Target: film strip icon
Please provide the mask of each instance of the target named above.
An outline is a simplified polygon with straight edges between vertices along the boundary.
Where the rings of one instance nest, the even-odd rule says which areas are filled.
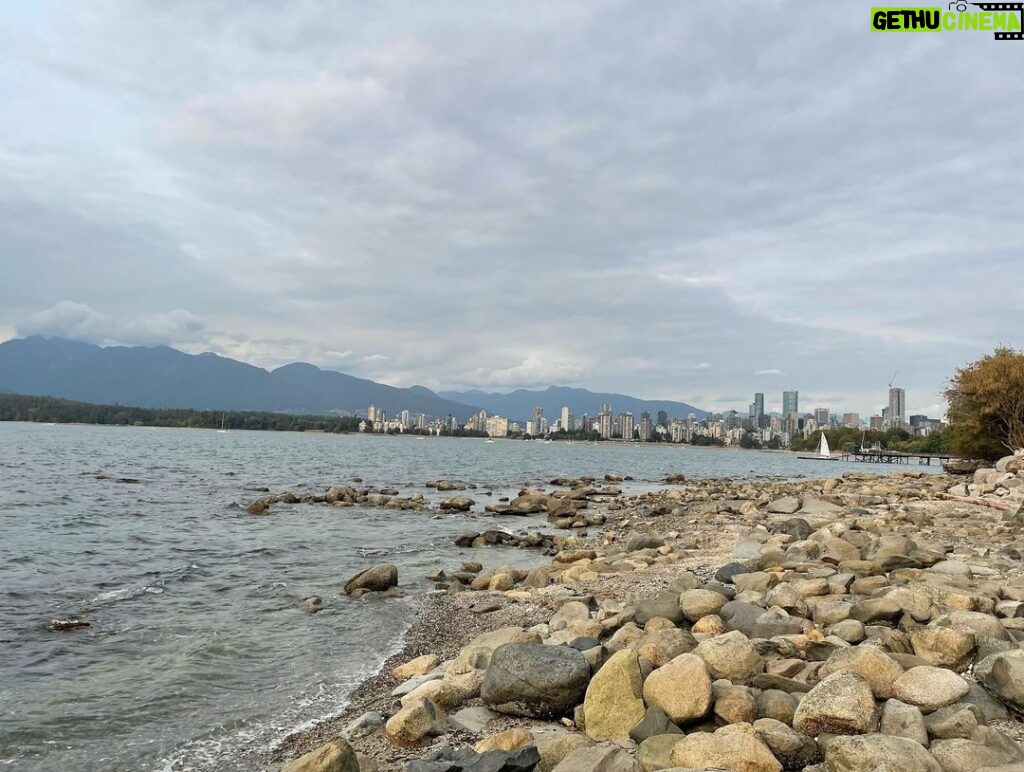
[[[1021,21],[1024,22],[1024,2],[998,2],[990,3],[986,2],[978,3],[973,2],[970,4],[978,7],[985,11],[1002,11],[1017,12],[1021,14]],[[1024,40],[1024,32],[1019,31],[1013,32],[1002,32],[996,31],[994,35],[995,40]]]

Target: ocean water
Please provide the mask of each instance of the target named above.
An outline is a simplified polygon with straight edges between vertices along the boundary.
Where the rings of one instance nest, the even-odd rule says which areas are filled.
[[[493,497],[469,491],[480,504],[559,475],[632,475],[637,490],[678,471],[692,477],[819,476],[850,470],[892,471],[891,467],[801,461],[793,455],[679,447],[575,444],[457,439],[41,425],[0,423],[0,766],[20,770],[242,770],[256,767],[253,751],[273,745],[293,730],[344,709],[346,694],[399,646],[420,593],[431,590],[423,574],[473,558],[487,564],[535,565],[545,558],[534,552],[512,549],[456,549],[454,536],[486,528],[547,529],[543,518],[453,515],[311,505],[277,505],[269,517],[252,517],[239,507],[262,495],[256,488],[314,493],[361,477],[365,485],[397,488],[403,497],[419,491],[434,502],[444,495],[424,486],[428,480],[450,478],[493,488]],[[398,564],[403,598],[350,600],[339,593],[346,578],[377,561]],[[62,633],[49,628],[51,619],[86,618],[92,626]],[[300,602],[311,594],[324,598],[324,611],[308,614]]]

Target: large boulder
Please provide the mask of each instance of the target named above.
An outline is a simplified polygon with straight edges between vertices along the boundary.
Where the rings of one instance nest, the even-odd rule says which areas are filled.
[[[685,724],[699,719],[707,714],[711,704],[712,692],[711,681],[704,662],[701,658],[693,654],[686,653],[675,658],[667,664],[651,673],[643,684],[643,697],[648,705],[659,708],[676,724]]]
[[[395,745],[403,747],[410,747],[422,744],[432,737],[444,734],[449,726],[444,712],[431,700],[424,698],[418,698],[402,708],[388,720],[385,726],[385,733],[390,741]]]
[[[491,655],[496,648],[509,643],[540,643],[540,638],[538,634],[526,631],[519,627],[509,626],[479,635],[463,648],[458,655],[448,666],[443,678],[445,701],[444,707],[450,708],[479,696]]]
[[[288,763],[283,767],[281,772],[359,772],[360,768],[355,752],[348,743],[343,740],[336,741],[323,745],[308,753]]]
[[[805,734],[798,732],[780,721],[769,718],[762,718],[753,723],[754,732],[760,740],[765,743],[779,762],[788,770],[799,770],[820,761],[820,751],[816,742]]]
[[[631,756],[621,749],[604,745],[600,745],[576,749],[565,756],[563,760],[555,767],[553,772],[643,772],[642,766]]]
[[[724,678],[736,683],[746,683],[764,670],[764,663],[756,649],[745,635],[737,630],[702,641],[693,652],[706,663],[708,670],[714,679]]]
[[[697,641],[691,633],[675,627],[655,631],[647,634],[636,644],[637,654],[653,666],[659,667],[667,663],[680,654],[691,652],[697,645]]]
[[[792,515],[799,510],[801,505],[800,500],[792,496],[784,496],[769,503],[767,508],[769,513],[786,514]]]
[[[648,738],[659,735],[673,734],[677,735],[682,734],[682,730],[672,722],[664,711],[660,708],[652,706],[647,708],[643,719],[632,727],[629,734],[630,739],[637,743],[641,743]]]
[[[861,734],[872,730],[875,722],[875,705],[872,691],[866,679],[858,674],[843,669],[828,676],[812,688],[805,696],[795,711],[793,723],[795,729],[811,737],[824,733],[837,734]]]
[[[535,737],[531,732],[523,728],[514,728],[490,735],[479,742],[473,748],[478,753],[485,753],[496,750],[505,751],[511,751],[535,744]]]
[[[807,539],[812,534],[814,530],[810,525],[807,520],[801,517],[794,517],[786,520],[780,524],[772,528],[773,531],[786,534],[792,537],[793,541],[802,541]],[[805,504],[807,499],[805,496]]]
[[[436,654],[426,654],[409,661],[392,669],[391,673],[392,677],[400,681],[404,681],[411,678],[428,674],[438,666],[440,661]]]
[[[1016,710],[1024,712],[1024,657],[1000,654],[995,656],[988,672],[984,677],[983,684],[997,696]]]
[[[642,694],[643,681],[636,652],[631,650],[623,650],[612,655],[590,681],[584,700],[585,729],[588,736],[596,740],[622,740],[629,737],[631,729],[645,717],[645,709]]]
[[[874,646],[859,646],[841,649],[831,655],[818,672],[819,678],[824,678],[836,672],[847,671],[859,674],[867,681],[875,697],[886,699],[893,697],[892,684],[905,670],[893,659]]]
[[[684,621],[684,616],[679,604],[679,594],[672,592],[662,592],[657,598],[640,601],[636,604],[634,618],[637,625],[644,626],[653,618],[665,618],[677,625]]]
[[[672,767],[671,755],[675,745],[683,738],[681,733],[655,735],[646,739],[639,744],[636,750],[636,759],[645,770],[664,770]]]
[[[344,586],[344,592],[349,595],[359,591],[385,591],[398,584],[398,568],[392,564],[379,564],[360,572],[348,580]]]
[[[881,733],[893,737],[900,737],[912,740],[925,747],[928,745],[928,734],[923,715],[919,708],[896,699],[890,699],[885,702],[882,712],[880,725]]]
[[[780,772],[783,768],[766,744],[751,731],[745,731],[741,725],[720,729],[713,734],[696,732],[681,739],[672,749],[671,762],[678,767],[700,769],[710,767],[730,770],[734,772]],[[748,724],[745,730],[751,730]]]
[[[1008,771],[1021,769],[1020,759],[1013,753],[1005,749],[992,747],[980,742],[960,738],[956,739],[935,739],[929,748],[933,757],[945,772],[966,772],[986,768],[995,768]]]
[[[930,666],[918,666],[906,671],[893,684],[894,696],[901,701],[918,707],[925,713],[929,713],[959,700],[970,692],[969,684],[963,678],[949,670]]]
[[[564,759],[571,753],[581,748],[592,747],[595,743],[582,732],[558,731],[536,735],[536,746],[540,756],[540,761],[536,768],[536,772],[550,772]]]
[[[471,498],[463,496],[459,496],[440,501],[439,508],[445,511],[451,511],[462,512],[469,511],[476,502]]]
[[[692,589],[682,593],[679,598],[679,605],[684,617],[691,623],[695,622],[705,616],[717,614],[729,599],[721,594],[710,590],[700,589]]]
[[[509,511],[520,514],[530,514],[546,512],[551,497],[540,493],[524,493],[511,501],[509,505]]]
[[[824,749],[825,762],[829,772],[907,772],[943,772],[943,768],[922,745],[910,739],[879,734],[864,734],[853,736],[837,736],[829,738]]]
[[[947,668],[960,672],[967,670],[973,662],[976,645],[974,633],[968,629],[936,626],[920,628],[910,632],[910,640],[915,653],[930,665]]]
[[[481,695],[485,704],[502,713],[543,718],[566,715],[583,699],[590,676],[590,666],[581,652],[566,646],[510,643],[497,648],[491,656],[481,690]]]
[[[724,724],[739,724],[743,723],[752,724],[758,717],[758,711],[756,698],[750,689],[744,686],[726,685],[717,686],[713,684],[713,692],[714,698],[713,713],[717,723]]]

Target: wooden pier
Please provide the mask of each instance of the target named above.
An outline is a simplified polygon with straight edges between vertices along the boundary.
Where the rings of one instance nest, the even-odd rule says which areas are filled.
[[[937,460],[939,464],[947,463],[956,457],[949,454],[923,453],[916,453],[895,451],[873,448],[855,448],[848,452],[854,461],[869,463],[892,464],[910,464],[912,459],[916,459],[919,465],[931,465],[933,460]]]

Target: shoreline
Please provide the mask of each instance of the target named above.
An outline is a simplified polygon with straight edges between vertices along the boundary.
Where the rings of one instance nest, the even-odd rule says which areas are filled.
[[[914,522],[901,519],[905,510],[928,512],[917,517],[941,520],[950,561],[962,555],[981,561],[976,571],[987,572],[976,534],[956,533],[968,511],[971,521],[985,522],[990,543],[1008,540],[998,527],[1000,512],[950,499],[946,491],[956,480],[947,476],[895,469],[891,474],[845,473],[842,477],[792,481],[706,480],[660,486],[643,493],[619,496],[581,511],[602,513],[607,519],[600,527],[581,529],[586,535],[564,545],[556,560],[545,565],[539,555],[535,571],[548,571],[557,578],[546,586],[528,588],[518,583],[503,589],[463,589],[459,592],[426,592],[417,602],[418,610],[398,650],[350,694],[346,706],[338,715],[288,737],[261,756],[261,769],[273,769],[345,736],[361,759],[360,770],[394,771],[447,745],[471,746],[487,738],[525,729],[540,747],[569,736],[581,742],[587,738],[581,714],[552,723],[501,712],[484,727],[448,727],[436,741],[428,737],[410,747],[396,746],[378,726],[369,732],[353,731],[353,722],[370,713],[385,717],[404,711],[393,692],[400,683],[390,672],[396,667],[428,654],[443,663],[465,655],[465,647],[482,634],[510,627],[522,630],[546,630],[552,644],[559,635],[548,622],[563,606],[579,600],[599,608],[596,619],[607,626],[609,609],[633,606],[662,592],[683,573],[693,576],[698,585],[722,589],[714,573],[732,559],[756,563],[749,539],[750,532],[776,528],[797,516],[829,529],[852,516],[842,508],[856,502],[865,515],[871,510],[895,511],[896,530],[913,531]],[[606,571],[601,554],[622,554],[622,546],[635,537],[661,540],[664,545],[637,562],[633,568]],[[1024,733],[1018,720],[991,722],[1020,741]],[[802,504],[789,512],[770,511],[778,501],[796,496]],[[1018,561],[1008,572],[1024,601],[1024,579]],[[448,718],[460,707],[484,710],[478,694],[451,707]],[[580,621],[578,631],[593,630],[617,630]],[[635,754],[637,746],[628,739],[615,745]],[[1007,627],[1024,641],[1024,624]],[[817,667],[808,674],[809,691]],[[986,555],[997,556],[995,549],[985,548]],[[934,537],[936,528],[929,527],[926,536]],[[1014,621],[1000,617],[1000,626]]]

